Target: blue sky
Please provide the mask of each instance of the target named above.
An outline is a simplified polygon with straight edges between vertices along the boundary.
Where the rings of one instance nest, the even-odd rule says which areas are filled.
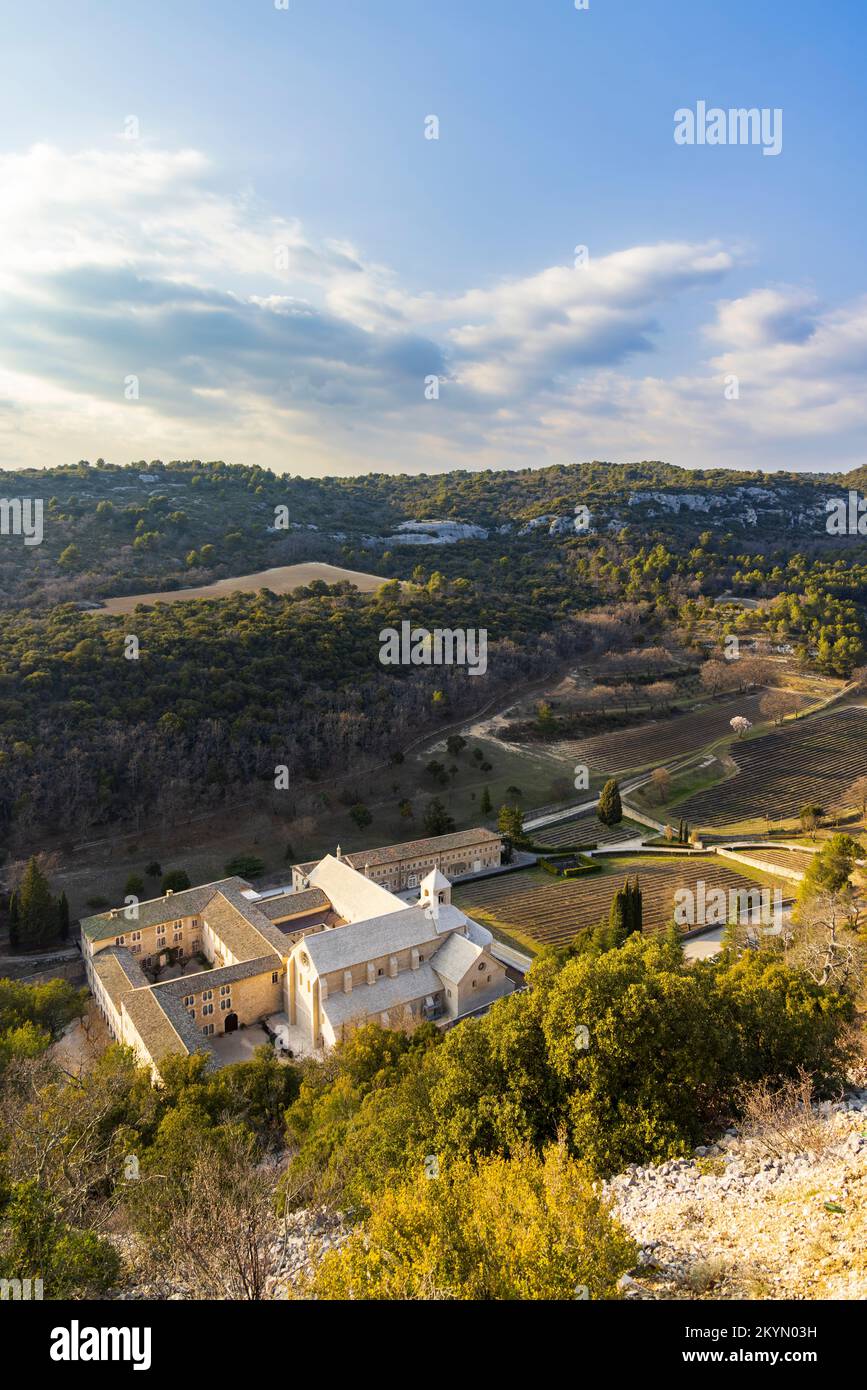
[[[520,466],[593,458],[664,458],[686,466],[833,468],[861,464],[867,397],[863,55],[867,9],[853,0],[819,5],[601,0],[578,12],[572,0],[437,0],[291,0],[285,12],[268,0],[0,5],[0,466],[51,464],[78,458],[220,457],[302,473]],[[674,111],[706,105],[782,109],[783,152],[767,158],[756,145],[678,147],[673,138]],[[439,140],[424,140],[424,118],[438,116]],[[425,400],[425,378],[439,377],[439,399]],[[575,268],[575,245],[587,245],[588,263]]]

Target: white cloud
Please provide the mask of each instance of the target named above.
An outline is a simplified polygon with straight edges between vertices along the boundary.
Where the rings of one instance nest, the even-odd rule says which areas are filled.
[[[436,294],[403,285],[390,267],[372,263],[346,238],[313,238],[296,218],[265,209],[251,193],[228,194],[205,154],[118,141],[113,148],[68,154],[45,145],[0,160],[0,461],[4,465],[55,463],[79,457],[223,457],[301,471],[525,464],[593,457],[661,457],[685,464],[828,466],[853,459],[865,421],[861,387],[867,358],[867,300],[832,309],[799,287],[764,287],[718,304],[702,338],[670,351],[676,300],[689,291],[712,296],[740,258],[716,244],[662,243],[591,256],[588,265],[550,266],[532,275]],[[661,344],[682,366],[667,376],[637,373]],[[424,401],[424,378],[435,372],[443,381],[439,402]],[[122,384],[130,373],[140,377],[140,400],[126,402]],[[740,400],[724,399],[723,377],[739,376]]]

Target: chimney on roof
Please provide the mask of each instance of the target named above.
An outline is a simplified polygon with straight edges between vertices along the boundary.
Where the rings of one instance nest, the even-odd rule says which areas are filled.
[[[366,862],[364,866],[364,876],[369,878],[369,862]]]
[[[341,860],[341,848],[338,842],[336,849],[335,856],[338,862],[342,861]]]

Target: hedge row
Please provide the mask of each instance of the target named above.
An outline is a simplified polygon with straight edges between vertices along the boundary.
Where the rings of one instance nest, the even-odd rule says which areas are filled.
[[[555,857],[540,857],[538,863],[545,871],[553,875],[568,878],[574,878],[584,875],[601,871],[602,867],[601,863],[586,856],[578,851],[565,854],[560,854]],[[567,868],[561,866],[563,860],[576,858],[580,860],[578,864]]]

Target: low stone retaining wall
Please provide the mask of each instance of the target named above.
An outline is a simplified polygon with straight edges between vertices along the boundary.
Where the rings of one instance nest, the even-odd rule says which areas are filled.
[[[717,845],[716,852],[720,857],[733,860],[753,868],[779,875],[794,882],[802,882],[805,876],[803,871],[792,867],[785,867],[761,858],[759,847],[746,847],[753,852],[746,853],[740,849],[733,849]],[[794,849],[803,850],[803,846],[774,845],[774,849]]]

